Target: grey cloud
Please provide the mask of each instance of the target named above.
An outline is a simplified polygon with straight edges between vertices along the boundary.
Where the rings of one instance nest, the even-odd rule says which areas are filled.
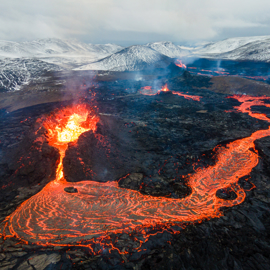
[[[27,40],[50,37],[67,38],[76,38],[83,41],[94,43],[112,42],[127,45],[150,42],[156,40],[170,40],[177,43],[187,41],[212,40],[235,36],[237,32],[240,36],[253,35],[257,32],[261,35],[269,33],[270,23],[269,19],[270,5],[270,0],[228,0],[224,1],[208,0],[135,0],[38,0],[13,0],[0,2],[0,39],[13,40]]]

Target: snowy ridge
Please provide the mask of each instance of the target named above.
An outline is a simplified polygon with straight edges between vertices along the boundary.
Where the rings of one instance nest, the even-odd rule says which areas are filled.
[[[176,45],[171,42],[156,42],[154,43],[150,43],[146,44],[146,46],[155,50],[160,53],[172,58],[184,57],[190,54],[192,50],[192,48],[189,48],[181,46]]]
[[[232,38],[226,39],[222,41],[219,41],[215,43],[210,43],[205,45],[203,49],[200,50],[200,53],[215,54],[219,54],[228,52],[239,48],[247,44],[255,42],[262,42],[270,38],[270,36],[256,36],[254,37],[248,37]]]
[[[105,58],[95,62],[88,65],[82,66],[75,70],[101,70],[122,71],[134,71],[139,70],[146,69],[155,65],[161,65],[166,62],[169,64],[172,60],[170,58],[147,46],[141,45],[137,45],[129,47],[124,49]]]
[[[43,57],[55,55],[63,55],[67,56],[78,55],[87,55],[100,57],[109,55],[118,51],[122,49],[123,47],[113,44],[87,44],[80,42],[72,40],[71,41],[52,38],[53,39],[44,39],[36,40],[29,42],[22,42],[20,43],[16,42],[4,41],[0,41],[0,56],[3,57],[17,58],[22,57]]]
[[[254,37],[232,38],[228,39],[214,43],[204,46],[204,48],[196,50],[192,53],[200,57],[218,59],[238,60],[242,60],[261,61],[270,62],[270,36],[263,36],[259,37]]]
[[[135,71],[148,69],[156,67],[165,68],[176,59],[174,58],[184,59],[183,63],[190,61],[188,58],[204,58],[219,59],[259,61],[270,62],[270,36],[260,36],[256,37],[248,37],[232,38],[217,42],[203,43],[199,44],[194,47],[188,47],[176,45],[171,42],[159,42],[149,43],[145,45],[137,45],[124,48],[114,44],[87,44],[73,40],[49,39],[42,39],[29,42],[22,42],[0,41],[0,91],[11,91],[18,90],[24,85],[37,78],[43,73],[47,71],[72,70],[100,70],[123,71]]]
[[[221,56],[222,58],[234,60],[244,60],[259,61],[263,61],[270,62],[270,36],[269,38],[262,41],[256,41],[245,45]]]

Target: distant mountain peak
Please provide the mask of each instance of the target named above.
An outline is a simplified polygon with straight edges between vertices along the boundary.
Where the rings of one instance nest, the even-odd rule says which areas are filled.
[[[145,45],[169,57],[174,58],[180,58],[190,54],[189,50],[183,47],[176,45],[173,43],[169,41],[162,41],[160,42],[149,43]]]
[[[104,70],[125,71],[133,71],[146,69],[151,68],[154,66],[168,66],[173,60],[161,53],[145,45],[132,45],[134,46],[127,47],[113,54],[102,59],[87,65],[77,68],[77,70]]]

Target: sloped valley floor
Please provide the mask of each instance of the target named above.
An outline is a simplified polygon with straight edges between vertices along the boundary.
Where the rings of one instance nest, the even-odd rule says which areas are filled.
[[[75,143],[69,143],[63,161],[63,172],[69,188],[65,190],[65,194],[72,196],[83,180],[90,180],[96,183],[115,182],[120,189],[137,191],[144,196],[169,200],[186,199],[192,192],[189,181],[194,172],[213,166],[217,163],[218,149],[228,147],[229,143],[247,137],[259,130],[268,130],[269,123],[241,112],[235,108],[241,104],[236,98],[226,98],[234,94],[263,95],[270,96],[270,86],[266,83],[242,78],[222,77],[211,78],[193,75],[180,69],[173,69],[165,74],[160,70],[145,73],[97,72],[81,72],[46,74],[42,82],[29,85],[19,93],[5,93],[1,96],[0,151],[0,217],[1,225],[0,236],[0,269],[190,269],[270,269],[270,207],[270,140],[267,136],[255,141],[255,149],[250,149],[259,156],[258,164],[249,174],[242,177],[235,183],[245,192],[246,196],[243,202],[231,207],[222,207],[220,217],[208,218],[192,222],[187,220],[177,224],[155,224],[143,231],[139,229],[116,233],[108,231],[106,237],[101,238],[96,234],[88,244],[87,237],[80,239],[76,245],[69,235],[59,237],[59,245],[49,241],[36,241],[7,235],[5,228],[9,217],[24,202],[42,190],[45,186],[56,178],[56,172],[60,157],[59,150],[49,144],[47,131],[40,120],[50,116],[57,110],[78,104],[88,104],[99,118],[94,137],[92,131],[84,132]],[[238,193],[235,185],[218,189],[215,196],[226,203],[237,199]],[[144,95],[142,90],[148,87],[159,90],[165,83],[172,92],[161,92],[155,95]],[[270,110],[267,106],[251,106],[251,111],[270,116]],[[174,92],[182,93],[192,96],[200,96],[200,101],[174,94]],[[65,81],[65,85],[58,85],[60,79]],[[102,141],[96,140],[97,136],[102,137]],[[66,205],[60,205],[60,209],[64,209]],[[270,104],[266,97],[265,104]],[[56,221],[55,230],[59,227]],[[56,216],[62,214],[55,212]]]

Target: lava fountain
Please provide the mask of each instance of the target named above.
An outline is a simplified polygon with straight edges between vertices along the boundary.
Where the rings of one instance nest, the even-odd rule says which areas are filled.
[[[165,229],[175,224],[179,225],[192,222],[199,222],[203,220],[222,216],[221,207],[231,207],[244,201],[246,195],[244,191],[237,183],[240,178],[249,174],[258,163],[259,158],[253,141],[270,135],[270,129],[256,131],[249,137],[237,140],[227,145],[216,149],[217,155],[215,165],[198,170],[193,174],[189,176],[189,185],[193,191],[190,195],[182,199],[155,197],[144,195],[137,191],[120,188],[117,182],[102,183],[90,181],[84,181],[71,184],[79,191],[75,193],[67,193],[63,190],[68,184],[63,177],[61,162],[68,142],[76,141],[80,134],[88,130],[95,131],[98,118],[93,112],[85,107],[78,106],[74,108],[63,109],[48,117],[44,124],[48,131],[48,139],[50,144],[58,148],[61,154],[56,181],[51,182],[40,192],[23,203],[6,219],[1,231],[3,237],[15,237],[24,241],[41,245],[68,246],[88,246],[91,250],[91,245],[110,239],[110,234],[137,231],[141,232],[142,238],[146,241],[149,236],[146,232],[156,226]],[[270,97],[250,97],[232,96],[242,103],[236,108],[239,112],[246,113],[253,117],[270,122],[265,115],[251,112],[251,107],[258,104],[270,107],[262,101]],[[217,190],[233,186],[237,196],[235,200],[223,200],[216,196]]]
[[[48,140],[50,145],[57,148],[60,154],[60,161],[57,169],[55,181],[60,181],[63,177],[63,166],[62,162],[65,155],[65,152],[68,146],[68,143],[76,141],[82,133],[91,130],[95,131],[96,127],[96,124],[100,119],[96,116],[91,108],[81,104],[76,106],[72,107],[65,108],[56,112],[51,116],[50,116],[42,123],[48,132]]]
[[[164,85],[160,91],[161,92],[170,92],[170,89],[169,91],[168,87],[166,83],[165,86]]]

